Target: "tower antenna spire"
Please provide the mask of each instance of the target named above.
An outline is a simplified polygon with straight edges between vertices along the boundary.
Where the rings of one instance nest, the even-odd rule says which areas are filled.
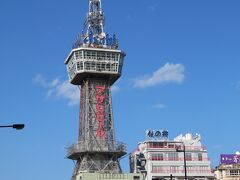
[[[89,0],[89,11],[87,15],[86,23],[87,27],[87,31],[86,34],[92,34],[96,36],[97,35],[105,35],[104,30],[104,14],[102,9],[101,0]]]
[[[104,13],[103,13],[101,0],[89,0],[89,11],[88,11],[81,36],[77,36],[77,37],[74,44],[73,45],[73,49],[84,47],[100,48],[109,49],[117,49],[118,47],[118,41],[116,35],[110,35],[105,33],[104,28],[104,21],[105,23]]]

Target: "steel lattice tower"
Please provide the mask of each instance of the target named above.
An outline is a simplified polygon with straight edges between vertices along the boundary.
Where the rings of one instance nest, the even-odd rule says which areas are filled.
[[[115,35],[104,34],[104,16],[101,5],[101,0],[89,0],[89,10],[83,31],[74,44],[73,48],[65,62],[69,77],[71,83],[80,87],[80,119],[78,143],[69,147],[67,156],[69,159],[76,160],[76,164],[72,179],[75,180],[78,174],[82,172],[93,172],[116,173],[121,173],[119,158],[126,154],[125,144],[115,141],[111,96],[111,86],[121,75],[123,60],[125,55],[122,50],[118,50],[118,42]]]

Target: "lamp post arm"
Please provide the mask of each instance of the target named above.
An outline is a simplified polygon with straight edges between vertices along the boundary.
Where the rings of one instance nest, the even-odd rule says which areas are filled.
[[[26,126],[23,124],[14,124],[12,125],[8,125],[0,126],[0,128],[10,128],[8,127],[13,128],[17,130],[20,130],[24,128]]]
[[[0,128],[4,128],[13,127],[12,125],[8,125],[4,126],[0,126]]]

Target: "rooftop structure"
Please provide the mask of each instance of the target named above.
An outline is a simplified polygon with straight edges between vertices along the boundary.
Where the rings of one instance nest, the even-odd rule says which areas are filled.
[[[201,139],[200,135],[192,136],[191,134],[181,135],[177,137],[173,140],[169,140],[166,136],[151,136],[149,139],[149,131],[147,135],[147,140],[139,143],[137,149],[131,154],[130,159],[130,171],[136,173],[142,173],[146,180],[158,179],[159,180],[168,180],[172,179],[177,180],[181,180],[185,179],[185,174],[188,180],[209,180],[214,178],[212,171],[211,173],[210,161],[208,157],[207,151],[205,147],[201,143]],[[163,135],[165,131],[159,131],[161,133],[158,133]],[[156,135],[158,130],[153,133]]]
[[[126,148],[124,144],[115,140],[114,123],[112,110],[111,87],[114,83],[121,75],[123,60],[125,55],[124,52],[118,49],[118,41],[115,35],[106,34],[104,30],[104,15],[101,4],[101,0],[89,0],[89,12],[88,12],[84,28],[81,35],[78,35],[77,39],[74,44],[72,50],[65,61],[67,68],[69,79],[72,84],[79,86],[80,90],[80,117],[78,142],[72,145],[68,148],[67,157],[72,160],[76,161],[75,169],[71,180],[77,180],[86,178],[91,176],[95,178],[95,174],[89,175],[89,173],[96,173],[96,177],[103,179],[101,175],[112,176],[108,174],[121,174],[122,172],[119,162],[119,158],[126,154]],[[119,178],[114,179],[122,179],[123,175],[119,175]]]

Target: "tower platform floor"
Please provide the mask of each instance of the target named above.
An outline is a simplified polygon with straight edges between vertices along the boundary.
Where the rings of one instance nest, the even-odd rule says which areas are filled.
[[[74,150],[72,151],[67,154],[67,158],[70,159],[74,160],[78,160],[81,155],[88,154],[93,154],[112,155],[117,157],[118,158],[119,158],[127,154],[126,152],[120,151],[100,151],[102,152],[96,151],[82,151]]]
[[[126,148],[124,144],[119,144],[113,147],[114,148],[108,148],[94,147],[90,147],[83,145],[85,144],[77,143],[79,144],[74,144],[69,147],[68,148],[67,156],[66,156],[68,159],[77,160],[83,155],[85,154],[92,155],[96,154],[105,155],[113,156],[119,158],[125,155],[126,153]]]

